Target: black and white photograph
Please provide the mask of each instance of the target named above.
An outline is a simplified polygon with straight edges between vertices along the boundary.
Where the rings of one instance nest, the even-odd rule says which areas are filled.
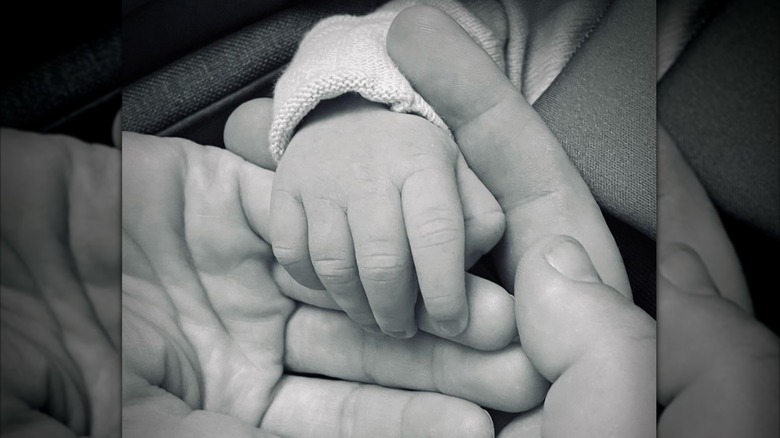
[[[123,431],[126,436],[206,435],[315,437],[654,436],[656,420],[655,233],[656,208],[655,7],[647,2],[390,1],[370,5],[363,2],[305,3],[252,13],[258,18],[246,25],[214,3],[193,13],[142,6],[124,16],[123,71],[143,76],[125,84],[123,106]]]
[[[37,1],[2,4],[2,82],[0,90],[0,434],[4,437],[119,437],[121,433],[121,157],[119,148],[121,95],[121,5],[110,2],[69,2]]]
[[[376,437],[777,437],[780,433],[780,327],[774,275],[780,254],[780,5],[768,0],[546,0],[279,0],[257,1],[173,0],[111,0],[100,3],[20,3],[4,6],[3,77],[0,93],[2,192],[2,335],[0,435],[11,437],[244,437],[339,438]]]

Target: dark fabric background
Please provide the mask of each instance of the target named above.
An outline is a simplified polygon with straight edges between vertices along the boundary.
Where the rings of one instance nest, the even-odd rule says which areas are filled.
[[[130,83],[165,66],[170,61],[179,58],[262,18],[301,2],[301,0],[232,0],[228,1],[216,0],[122,0],[123,26],[123,79],[125,83]]]
[[[655,10],[653,4],[639,0],[628,0],[615,3],[600,17],[560,75],[535,106],[577,165],[603,209],[625,261],[636,302],[651,315],[655,314],[655,28]],[[322,18],[337,13],[362,14],[375,9],[380,2],[340,1],[323,7],[313,3],[306,3],[281,11],[171,63],[158,71],[125,87],[123,98],[124,129],[144,133],[185,137],[202,144],[223,146],[222,130],[229,114],[240,104],[252,98],[271,95],[275,79],[292,56],[305,31]]]
[[[624,259],[636,304],[655,317],[655,239],[656,199],[655,8],[654,3],[638,0],[626,0],[612,3],[552,85],[533,105],[561,143],[582,174],[603,211]]]
[[[780,334],[776,298],[776,272],[780,255],[780,86],[780,71],[778,59],[780,48],[779,3],[772,0],[735,0],[731,1],[710,1],[704,16],[700,16],[698,29],[681,54],[658,85],[658,118],[668,131],[699,177],[718,210],[740,258],[751,291],[757,318]]]
[[[0,72],[2,79],[0,86],[0,126],[36,131],[68,134],[89,142],[111,144],[111,125],[121,103],[120,77],[121,45],[120,27],[121,19],[121,6],[117,2],[107,1],[78,0],[67,2],[41,1],[7,2],[3,4],[2,50],[3,64]]]
[[[229,96],[262,79],[267,84],[273,83],[274,77],[270,75],[285,65],[292,57],[303,34],[324,17],[342,13],[357,14],[369,12],[377,7],[380,1],[345,1],[341,0],[320,5],[312,2],[287,9],[263,19],[180,59],[168,59],[169,64],[152,74],[132,83],[126,84],[123,95],[123,126],[125,130],[154,134],[158,134]],[[133,47],[142,42],[125,40],[122,45],[132,52],[143,51],[143,46]],[[218,128],[219,138],[209,138],[221,142],[221,127]],[[128,30],[129,23],[124,28],[132,36],[136,31]],[[169,18],[159,17],[158,22],[167,22]],[[258,86],[265,92],[269,91],[267,86]],[[125,69],[134,68],[126,64]]]
[[[553,84],[539,99],[534,106],[562,144],[573,161],[580,170],[599,204],[603,209],[651,238],[655,236],[656,203],[655,48],[655,6],[650,2],[625,0],[612,3]]]

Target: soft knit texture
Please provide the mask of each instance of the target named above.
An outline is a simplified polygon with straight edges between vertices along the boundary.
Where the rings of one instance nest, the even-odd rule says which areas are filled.
[[[412,1],[402,0],[389,3],[376,12],[363,17],[337,16],[326,19],[316,25],[303,40],[295,56],[275,87],[274,118],[269,137],[269,148],[276,161],[280,160],[296,126],[321,100],[330,99],[349,92],[357,93],[368,100],[387,104],[392,111],[419,114],[449,134],[449,129],[436,113],[403,76],[389,57],[386,48],[386,36],[391,24],[400,11],[415,4],[427,4],[443,10],[455,19],[491,56],[499,66],[503,65],[502,44],[485,25],[460,4],[452,1]]]
[[[507,75],[532,105],[552,83],[608,6],[607,0],[569,2],[562,0],[546,2],[507,0],[498,1],[469,0],[395,0],[386,4],[373,13],[362,17],[336,16],[321,21],[306,35],[291,63],[276,85],[274,99],[274,118],[269,136],[269,148],[276,161],[280,160],[298,124],[321,100],[334,98],[346,93],[357,93],[368,100],[387,104],[392,111],[416,114],[424,117],[449,134],[449,130],[437,114],[402,75],[386,52],[386,32],[399,12],[413,5],[425,5],[438,8],[456,20]]]

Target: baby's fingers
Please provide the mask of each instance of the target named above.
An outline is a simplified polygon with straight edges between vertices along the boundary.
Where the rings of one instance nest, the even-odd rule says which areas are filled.
[[[237,155],[254,164],[268,170],[275,170],[277,164],[268,149],[268,135],[272,121],[273,101],[269,98],[261,98],[246,102],[237,108],[230,116],[226,124],[223,135],[226,148]]]
[[[274,255],[281,265],[285,267],[292,277],[301,284],[314,289],[324,289],[316,274],[310,258],[308,242],[307,218],[301,201],[288,192],[277,188],[278,180],[274,185],[271,202],[271,238]]]
[[[306,202],[311,259],[314,270],[330,296],[340,309],[344,310],[352,320],[375,331],[379,331],[360,279],[346,212],[334,202],[326,199],[317,199]],[[321,291],[316,293],[323,295]]]
[[[464,274],[465,230],[462,209],[454,169],[430,168],[413,173],[404,181],[402,192],[403,216],[420,287],[426,310],[437,322],[444,333],[455,336],[463,332],[468,324],[468,312],[465,289],[465,278]]]
[[[517,329],[514,317],[514,298],[500,286],[477,276],[466,273],[466,284],[469,316],[467,328],[459,335],[453,336],[443,332],[441,328],[423,306],[418,303],[418,311],[417,318],[418,326],[421,330],[446,339],[481,350],[489,351],[501,349],[509,344],[517,335]]]
[[[409,246],[405,235],[400,195],[394,186],[388,184],[383,186],[374,187],[363,194],[349,201],[347,217],[352,234],[360,279],[375,319],[382,331],[394,337],[408,338],[414,335],[417,329],[414,317],[414,309],[417,296],[417,289]]]
[[[514,298],[500,286],[489,281],[467,273],[466,277],[467,295],[469,306],[469,324],[464,332],[456,336],[449,336],[441,331],[420,302],[417,307],[417,323],[420,330],[479,350],[488,351],[498,350],[507,346],[517,335],[517,330],[514,313]],[[320,308],[335,310],[343,310],[330,295],[303,286],[296,282],[282,266],[276,264],[273,269],[274,279],[282,293],[292,299]]]
[[[461,156],[457,165],[457,184],[463,211],[465,230],[465,261],[467,269],[471,268],[483,255],[487,253],[496,245],[503,235],[505,228],[505,218],[500,205],[487,188],[478,178],[476,174],[469,168],[464,158]]]

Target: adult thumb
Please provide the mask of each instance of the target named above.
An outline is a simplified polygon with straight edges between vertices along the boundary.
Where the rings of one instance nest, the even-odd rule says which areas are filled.
[[[698,253],[690,246],[675,243],[659,246],[658,291],[658,400],[665,408],[659,420],[659,436],[714,437],[746,436],[757,437],[776,437],[780,428],[777,413],[780,406],[780,389],[778,371],[779,353],[777,336],[735,303],[721,294],[716,282]]]
[[[552,384],[544,405],[543,434],[551,436],[614,436],[618,437],[655,436],[655,362],[655,323],[649,316],[614,289],[603,283],[588,254],[579,242],[567,236],[545,236],[529,246],[518,267],[515,286],[516,313],[519,335],[524,349],[534,365]]]

